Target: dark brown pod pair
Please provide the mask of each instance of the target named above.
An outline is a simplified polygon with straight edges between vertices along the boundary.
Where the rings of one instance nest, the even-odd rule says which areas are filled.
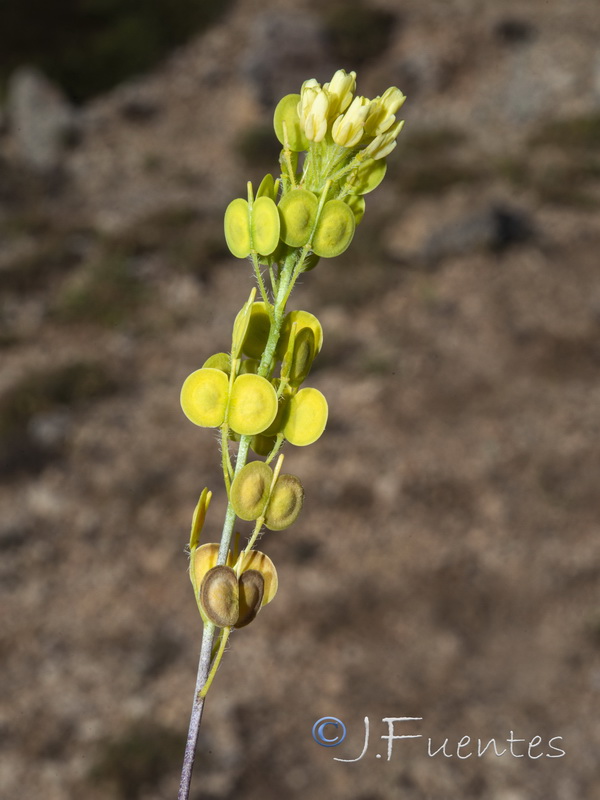
[[[227,627],[242,628],[251,622],[256,616],[262,604],[264,591],[264,580],[262,575],[258,570],[248,569],[238,579],[233,569],[223,565],[218,565],[209,570],[205,575],[200,586],[200,601],[203,609],[208,619],[220,628]]]

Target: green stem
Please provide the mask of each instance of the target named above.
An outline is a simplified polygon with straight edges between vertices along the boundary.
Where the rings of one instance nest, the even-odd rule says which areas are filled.
[[[220,642],[218,650],[211,665],[210,672],[207,677],[203,687],[199,693],[199,698],[204,699],[211,685],[222,658],[231,631],[231,627],[227,627],[221,630]]]

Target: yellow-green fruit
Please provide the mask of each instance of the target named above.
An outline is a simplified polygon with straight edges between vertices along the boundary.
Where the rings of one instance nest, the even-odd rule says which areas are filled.
[[[264,196],[269,197],[274,200],[276,196],[276,183],[273,177],[269,172],[262,180],[257,190],[256,194],[256,198]]]
[[[252,374],[258,373],[259,364],[259,360],[251,358],[246,359],[242,360],[239,367],[238,374],[254,373]]]
[[[236,514],[240,519],[248,521],[258,519],[262,514],[268,501],[273,475],[271,468],[265,463],[261,461],[254,461],[245,465],[236,476],[231,486],[230,499],[232,506]]]
[[[287,474],[281,474],[278,478],[273,489],[266,513],[265,520],[266,527],[271,530],[282,530],[290,526],[297,518],[302,508],[304,496],[304,491],[301,483],[297,477]]]
[[[223,423],[226,411],[228,392],[228,377],[221,369],[209,368],[200,368],[187,377],[182,386],[180,400],[183,411],[190,421],[197,425],[205,427],[218,427]]]
[[[224,353],[217,353],[211,356],[204,362],[203,367],[206,368],[213,368],[218,369],[228,374],[230,373],[231,365],[231,359],[230,354],[222,352]]]
[[[355,225],[358,225],[361,221],[364,215],[366,206],[366,201],[362,195],[349,195],[345,201],[350,208],[354,216],[355,221]]]
[[[214,567],[205,574],[200,587],[200,603],[208,619],[219,627],[232,627],[237,622],[239,615],[239,586],[237,576],[232,568],[223,565]]]
[[[372,191],[381,183],[386,174],[387,166],[385,159],[367,159],[356,171],[354,180],[350,184],[350,193],[363,195]]]
[[[279,204],[279,210],[281,217],[281,239],[291,247],[301,247],[308,243],[313,229],[318,208],[318,200],[315,194],[305,189],[293,189],[283,196]]]
[[[239,311],[234,321],[232,337],[232,350],[231,357],[234,359],[239,357],[249,324],[252,312],[254,300],[256,293],[256,289],[252,288],[249,298]]]
[[[298,446],[305,446],[311,444],[319,438],[326,425],[328,414],[327,402],[323,394],[317,389],[308,387],[301,390],[291,398],[288,407],[283,432],[286,439],[292,444]]]
[[[276,350],[276,354],[279,359],[283,359],[288,347],[290,334],[293,323],[296,322],[297,335],[303,328],[308,327],[312,329],[315,336],[315,341],[316,353],[320,352],[323,342],[323,332],[322,327],[318,319],[314,315],[309,312],[299,310],[289,311],[284,318],[281,331]]]
[[[355,220],[353,212],[346,203],[340,200],[329,200],[323,207],[315,233],[312,240],[312,249],[317,255],[328,258],[338,256],[346,250],[353,238],[355,227]]]
[[[256,616],[261,607],[264,593],[265,582],[261,572],[251,569],[243,572],[240,577],[239,582],[239,616],[234,628],[242,628],[251,622]]]
[[[299,152],[308,149],[308,142],[301,127],[297,109],[300,98],[300,94],[290,94],[285,96],[280,100],[275,109],[273,123],[276,136],[281,144],[285,146],[284,125],[285,124],[287,139],[287,144],[292,151]]]
[[[224,229],[226,241],[229,248],[233,255],[239,258],[246,258],[250,253],[252,248],[251,237],[248,202],[242,198],[236,198],[228,206],[225,213],[224,224]]]
[[[238,375],[232,386],[229,404],[229,424],[234,431],[242,435],[252,435],[261,433],[269,427],[275,418],[278,407],[276,392],[269,381],[257,375],[251,374]]]
[[[258,301],[252,304],[250,315],[242,347],[243,353],[251,358],[260,360],[266,346],[270,331],[271,324],[269,316],[264,302]]]
[[[262,605],[266,605],[273,599],[276,594],[278,586],[278,576],[274,564],[268,556],[260,551],[252,550],[245,556],[242,568],[243,572],[250,569],[258,570],[264,579],[264,592],[262,600]]]
[[[276,442],[276,436],[268,436],[263,433],[263,434],[254,435],[251,440],[251,447],[255,454],[264,457],[268,456],[272,450]]]
[[[315,336],[313,330],[308,327],[304,327],[298,332],[295,338],[293,352],[289,365],[287,365],[285,358],[282,367],[282,375],[287,373],[288,381],[292,387],[297,387],[301,385],[306,378],[311,368],[316,352]]]
[[[282,431],[287,411],[287,405],[291,397],[291,391],[286,388],[278,400],[278,410],[275,418],[269,427],[261,434],[268,437],[274,436]]]
[[[261,255],[265,256],[271,254],[276,248],[279,242],[280,230],[280,216],[276,205],[273,199],[267,196],[260,196],[253,202],[250,227],[251,231],[252,246],[255,251]]]

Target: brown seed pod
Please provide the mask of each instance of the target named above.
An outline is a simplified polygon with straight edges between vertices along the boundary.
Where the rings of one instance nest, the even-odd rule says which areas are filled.
[[[234,626],[239,616],[239,584],[234,570],[230,567],[219,565],[209,570],[205,575],[200,586],[200,602],[208,619],[220,628]]]
[[[239,617],[234,627],[239,628],[243,627],[250,623],[256,616],[262,604],[265,584],[262,574],[258,570],[250,569],[242,573],[239,580]]]

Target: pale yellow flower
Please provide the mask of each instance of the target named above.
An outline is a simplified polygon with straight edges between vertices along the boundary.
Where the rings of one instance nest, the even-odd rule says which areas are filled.
[[[375,98],[372,102],[365,124],[365,132],[371,136],[378,136],[387,131],[395,123],[395,114],[403,104],[406,98],[400,90],[395,87],[389,87],[383,95],[383,96]]]
[[[307,139],[314,142],[320,142],[325,136],[327,129],[329,102],[329,97],[314,78],[304,82],[301,91],[301,98],[297,108],[301,126]]]
[[[332,136],[334,141],[339,145],[348,148],[352,148],[359,144],[363,136],[364,130],[364,125],[370,106],[370,102],[367,98],[360,96],[355,97],[347,111],[336,119],[332,127]]]
[[[396,139],[404,125],[404,119],[397,122],[394,126],[383,133],[375,137],[371,143],[363,150],[365,156],[369,156],[376,160],[386,157],[397,145]]]
[[[324,84],[323,88],[327,93],[329,97],[329,118],[334,119],[341,113],[345,111],[351,103],[356,84],[356,73],[353,71],[348,74],[342,69],[336,71],[331,82]]]

